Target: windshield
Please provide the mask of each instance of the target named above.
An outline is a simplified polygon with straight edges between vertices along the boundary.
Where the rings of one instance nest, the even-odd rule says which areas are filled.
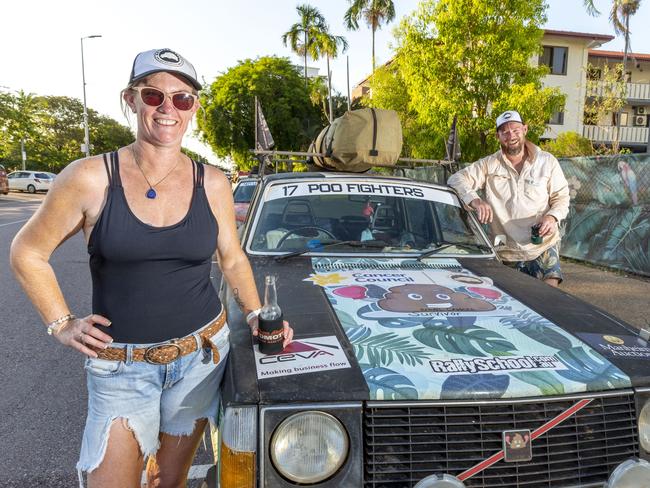
[[[473,228],[454,194],[436,188],[389,180],[355,179],[322,182],[303,181],[270,185],[265,191],[255,219],[250,248],[254,252],[280,253],[310,249],[328,254],[355,253],[411,253],[418,254],[449,243],[440,254],[488,254],[492,251]],[[334,246],[326,246],[336,242],[340,243]],[[360,247],[359,242],[369,244]]]
[[[252,181],[248,182],[241,182],[235,190],[233,197],[235,203],[249,203],[251,199],[255,189],[257,185],[257,181]]]

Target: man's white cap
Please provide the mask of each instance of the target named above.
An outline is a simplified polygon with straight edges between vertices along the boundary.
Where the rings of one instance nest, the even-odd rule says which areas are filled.
[[[197,75],[193,65],[179,54],[170,49],[165,48],[163,49],[156,49],[139,53],[134,60],[129,82],[129,86],[141,79],[154,73],[161,72],[166,72],[179,74],[185,78],[199,91],[202,87],[197,79]]]
[[[522,118],[518,112],[513,110],[509,110],[504,112],[496,118],[496,129],[498,130],[500,126],[508,122],[518,122],[523,124]]]

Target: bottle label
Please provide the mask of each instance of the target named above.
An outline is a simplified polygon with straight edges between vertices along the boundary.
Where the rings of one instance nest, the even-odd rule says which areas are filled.
[[[280,352],[283,348],[282,345],[284,340],[283,331],[283,321],[282,317],[269,320],[259,317],[258,326],[258,337],[260,352],[264,354],[271,354]]]

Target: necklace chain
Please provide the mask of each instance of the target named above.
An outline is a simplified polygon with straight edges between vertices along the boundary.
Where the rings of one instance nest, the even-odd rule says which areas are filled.
[[[130,148],[134,158],[136,165],[142,174],[145,180],[149,186],[151,190],[152,190],[169,176],[176,168],[180,162],[182,158],[178,160],[174,166],[157,182],[155,184],[151,184],[142,168],[138,159],[133,145],[131,145]]]

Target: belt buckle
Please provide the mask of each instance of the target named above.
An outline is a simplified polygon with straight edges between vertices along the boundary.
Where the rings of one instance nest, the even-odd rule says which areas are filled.
[[[154,345],[146,348],[144,354],[144,360],[148,363],[158,365],[163,365],[168,364],[174,361],[180,357],[182,350],[180,346],[176,343],[176,339],[172,339],[172,340],[165,343],[159,344]],[[167,347],[175,347],[176,355],[168,360],[164,361],[156,361],[153,357],[157,350]]]

